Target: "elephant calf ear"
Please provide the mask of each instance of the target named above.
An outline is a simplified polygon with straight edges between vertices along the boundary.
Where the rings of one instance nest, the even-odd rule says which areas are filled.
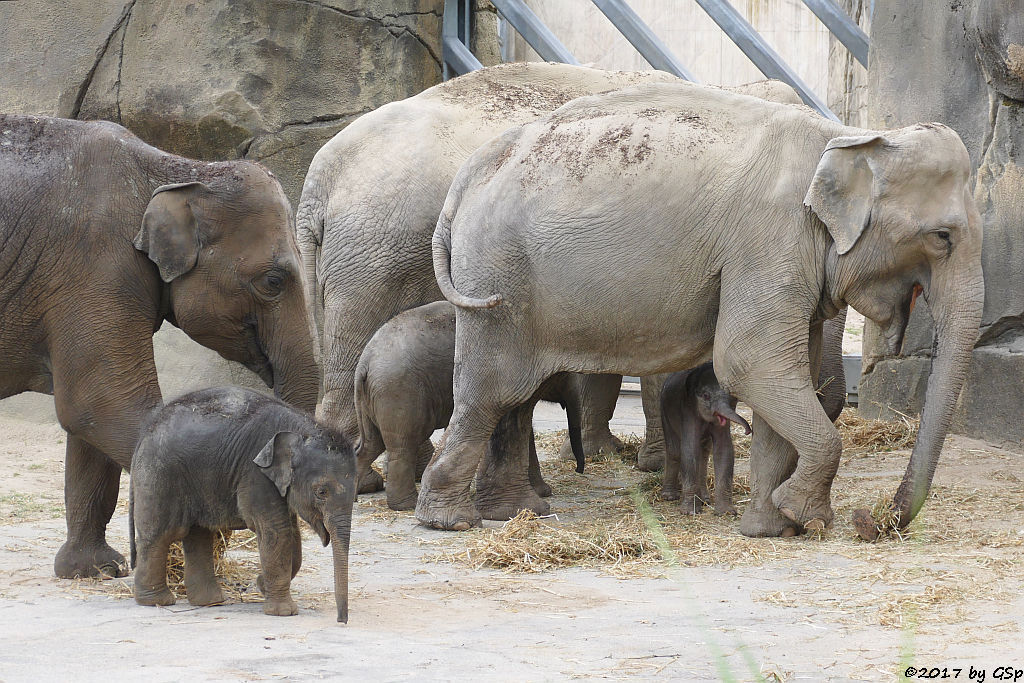
[[[822,155],[804,200],[804,204],[811,208],[828,229],[836,245],[838,254],[845,254],[852,248],[869,223],[873,198],[873,186],[879,162],[878,156],[887,142],[881,135],[834,137],[828,144]]]
[[[253,461],[264,475],[274,483],[282,497],[285,497],[293,478],[292,459],[296,448],[302,437],[298,434],[291,432],[278,432],[260,451]]]
[[[197,182],[162,185],[156,189],[144,215],[141,228],[134,241],[135,248],[147,254],[158,267],[162,281],[169,282],[191,270],[195,266],[200,248],[198,224],[189,202],[196,192],[207,188],[204,184]]]

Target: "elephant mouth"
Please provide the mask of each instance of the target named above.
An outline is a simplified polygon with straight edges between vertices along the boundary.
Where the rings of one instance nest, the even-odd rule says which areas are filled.
[[[250,370],[259,376],[269,388],[274,389],[274,373],[272,364],[265,352],[259,338],[257,321],[254,316],[249,316],[243,322],[245,333],[247,359],[243,364]]]
[[[923,286],[915,282],[908,292],[906,297],[902,303],[897,309],[897,313],[883,333],[887,348],[887,356],[897,356],[901,354],[904,338],[911,314],[918,298],[924,291]]]

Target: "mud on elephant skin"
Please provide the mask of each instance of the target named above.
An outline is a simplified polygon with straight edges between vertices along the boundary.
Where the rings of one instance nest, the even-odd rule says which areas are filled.
[[[386,450],[389,456],[386,487],[388,507],[397,510],[413,510],[417,497],[415,483],[435,452],[429,435],[448,425],[453,409],[452,391],[455,350],[455,307],[444,300],[405,311],[384,324],[366,344],[357,366],[354,394],[360,435],[356,450],[360,480],[364,481],[373,461]],[[526,508],[545,515],[550,506],[540,498],[551,495],[551,489],[542,479],[533,438],[531,419],[535,400],[551,400],[566,408],[578,472],[584,467],[580,428],[580,405],[574,385],[577,375],[563,374],[548,380],[532,400],[502,419],[491,438],[485,462],[476,481],[483,514],[487,519],[507,519]]]
[[[732,502],[733,471],[735,455],[729,422],[734,422],[744,428],[746,435],[751,433],[750,424],[736,412],[736,399],[723,389],[715,376],[712,363],[708,362],[689,370],[668,375],[662,389],[660,406],[666,445],[661,497],[666,500],[679,500],[683,514],[697,514],[710,499],[707,486],[707,467],[709,451],[713,452],[715,489],[714,504],[715,514],[737,514]]]
[[[211,605],[225,601],[213,571],[213,541],[215,532],[248,528],[256,533],[261,566],[257,584],[266,597],[264,613],[283,617],[298,613],[289,585],[302,564],[302,543],[297,520],[302,519],[316,532],[324,546],[332,545],[338,622],[348,622],[348,556],[353,502],[356,495],[356,465],[351,443],[343,436],[316,423],[309,415],[276,399],[240,387],[196,391],[177,399],[155,413],[147,423],[132,460],[129,515],[132,566],[136,568],[134,592],[136,601],[144,605],[168,605],[176,602],[166,583],[167,556],[170,543],[182,540],[185,554],[185,588],[191,605]]]
[[[921,124],[891,131],[856,130],[814,115],[810,110],[692,85],[650,84],[573,101],[548,116],[506,132],[478,150],[459,171],[433,235],[437,282],[448,300],[457,305],[455,407],[445,446],[424,473],[416,514],[422,523],[447,529],[476,522],[470,485],[490,433],[507,408],[524,400],[548,376],[562,371],[647,375],[684,369],[711,355],[721,386],[753,409],[752,494],[740,531],[753,536],[782,535],[798,525],[821,528],[832,522],[831,489],[843,443],[815,393],[822,358],[823,322],[848,305],[881,325],[889,348],[899,350],[914,292],[920,289],[936,319],[936,344],[921,430],[894,504],[905,526],[923,505],[966,371],[982,310],[981,225],[970,191],[971,161],[954,131],[940,124]]]
[[[128,468],[143,417],[161,401],[153,355],[152,334],[166,319],[209,348],[256,371],[279,396],[304,409],[313,410],[317,397],[318,377],[312,320],[305,304],[305,289],[287,201],[277,180],[262,166],[248,161],[213,163],[193,161],[159,151],[116,124],[0,114],[0,345],[0,398],[26,391],[53,393],[59,422],[68,431],[65,494],[68,539],[57,555],[54,572],[61,577],[126,573],[124,558],[105,542],[105,528],[114,510],[121,468]]]

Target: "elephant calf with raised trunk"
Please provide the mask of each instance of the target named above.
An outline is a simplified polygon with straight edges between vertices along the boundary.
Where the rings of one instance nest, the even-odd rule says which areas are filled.
[[[679,500],[683,514],[697,514],[710,499],[707,487],[708,450],[713,451],[715,488],[714,509],[716,514],[737,514],[732,502],[733,469],[735,453],[730,430],[730,421],[742,426],[747,434],[751,432],[749,424],[736,411],[737,400],[721,387],[709,362],[689,370],[670,374],[664,383],[661,394],[661,413],[666,445],[661,497],[666,500]]]
[[[129,467],[142,420],[161,400],[152,345],[152,335],[165,319],[202,344],[258,373],[279,397],[303,409],[314,411],[319,385],[312,320],[307,308],[289,204],[277,180],[261,165],[246,161],[210,163],[185,159],[148,146],[121,126],[105,122],[84,122],[40,117],[0,115],[0,399],[26,390],[53,394],[59,422],[68,431],[65,477],[67,540],[56,556],[55,573],[61,577],[125,574],[124,557],[106,543],[105,530],[115,507],[121,470]]]
[[[332,544],[338,622],[348,622],[348,557],[353,502],[356,495],[355,458],[347,438],[319,425],[307,414],[271,397],[240,388],[201,390],[177,399],[158,411],[146,425],[132,461],[129,516],[132,566],[136,566],[134,599],[142,605],[168,605],[176,602],[166,583],[168,545],[182,539],[185,557],[185,588],[191,605],[214,605],[224,600],[212,568],[214,532],[250,528],[257,536],[261,567],[257,582],[266,599],[264,612],[281,617],[297,614],[289,585],[301,566],[302,555],[298,516],[311,526],[325,545]]]
[[[528,398],[547,377],[559,372],[625,373],[641,376],[686,369],[711,356],[721,386],[753,409],[752,497],[741,522],[742,533],[761,537],[826,526],[832,522],[831,485],[839,465],[842,441],[816,396],[823,323],[848,305],[879,324],[893,353],[900,348],[914,294],[920,288],[936,321],[935,351],[917,443],[894,503],[902,526],[910,522],[925,500],[977,336],[984,294],[981,260],[982,226],[972,198],[970,159],[957,133],[939,124],[922,124],[892,131],[857,130],[823,118],[809,110],[695,85],[651,84],[576,100],[533,123],[514,128],[478,149],[454,179],[434,235],[434,262],[438,283],[446,298],[457,305],[455,407],[444,447],[424,473],[416,513],[422,523],[446,529],[464,529],[480,522],[471,495],[472,478],[495,425],[504,413]]]
[[[372,462],[387,449],[388,465],[386,489],[388,506],[396,510],[412,510],[416,503],[415,482],[435,452],[429,437],[434,430],[447,426],[453,410],[452,388],[455,350],[455,306],[442,300],[403,312],[384,324],[367,343],[357,365],[354,393],[360,436],[356,451],[361,481],[365,481]],[[580,430],[580,406],[572,386],[581,376],[563,373],[550,378],[527,405],[519,407],[499,424],[488,449],[487,461],[477,478],[478,504],[485,519],[507,519],[526,508],[545,515],[550,506],[540,499],[552,493],[541,477],[531,426],[532,409],[537,399],[557,402],[567,409],[570,438],[579,472],[583,472],[584,460]],[[518,430],[520,419],[528,439],[529,463]]]

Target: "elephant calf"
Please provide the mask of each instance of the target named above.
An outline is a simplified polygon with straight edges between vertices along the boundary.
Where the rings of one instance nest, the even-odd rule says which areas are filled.
[[[664,384],[661,394],[661,415],[666,446],[662,491],[662,498],[666,500],[680,500],[683,514],[697,514],[709,499],[707,487],[707,464],[709,448],[714,452],[715,495],[714,506],[715,514],[737,514],[732,502],[734,451],[729,424],[730,420],[743,426],[747,434],[751,433],[750,424],[735,411],[737,400],[722,388],[715,376],[712,363],[708,362],[695,368],[669,375]]]
[[[380,327],[363,350],[357,365],[354,390],[355,404],[360,439],[355,448],[361,482],[369,472],[372,462],[387,449],[388,465],[386,491],[388,506],[395,510],[413,510],[417,500],[415,482],[433,455],[433,447],[429,439],[433,431],[447,426],[453,411],[453,383],[455,348],[455,306],[442,300],[403,312]],[[541,478],[529,422],[536,399],[561,403],[567,410],[570,438],[579,473],[584,470],[578,394],[567,385],[579,379],[564,372],[552,378],[540,388],[531,402],[514,410],[495,431],[488,453],[488,462],[478,481],[478,490],[492,492],[498,505],[487,518],[507,518],[518,513],[520,507],[506,500],[519,482],[525,485],[521,470],[526,469],[531,488],[540,496],[550,495],[550,489]],[[526,468],[516,457],[506,455],[522,444],[520,437],[529,438],[530,463]]]
[[[240,387],[196,391],[168,404],[150,418],[134,454],[131,475],[129,517],[132,567],[138,562],[134,586],[135,600],[142,605],[168,605],[176,602],[165,581],[169,544],[182,539],[185,556],[185,586],[190,604],[212,605],[224,600],[214,575],[212,549],[215,530],[250,528],[256,533],[262,570],[256,582],[266,597],[265,613],[284,617],[298,612],[290,593],[290,583],[301,566],[301,541],[297,516],[307,521],[325,545],[332,543],[338,622],[348,622],[348,557],[352,509],[356,489],[354,452],[346,438],[317,424],[310,416],[276,399]]]

